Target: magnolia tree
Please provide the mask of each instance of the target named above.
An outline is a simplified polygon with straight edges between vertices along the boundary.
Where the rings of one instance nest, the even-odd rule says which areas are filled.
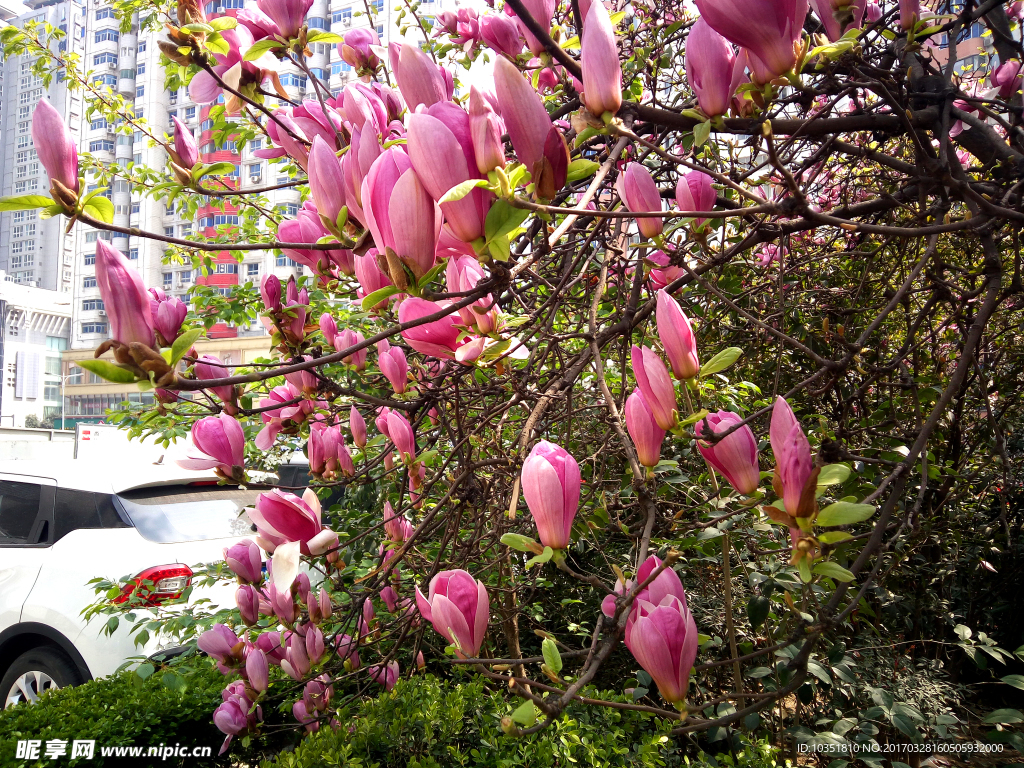
[[[509,690],[508,735],[539,732],[574,706],[636,709],[673,722],[675,735],[787,715],[780,700],[815,689],[818,659],[852,631],[868,600],[927,518],[933,526],[971,484],[959,479],[977,455],[1005,456],[996,369],[1021,302],[1019,250],[1024,149],[1016,21],[999,0],[955,7],[789,0],[704,0],[609,7],[598,0],[507,0],[499,10],[443,12],[432,27],[406,6],[408,43],[383,48],[371,28],[331,36],[304,25],[309,0],[267,0],[215,19],[191,1],[172,7],[139,1],[121,7],[123,23],[162,28],[167,83],[210,105],[216,141],[264,139],[261,151],[305,200],[290,220],[267,203],[269,188],[243,190],[216,165],[205,165],[189,130],[176,120],[172,138],[135,116],[119,96],[98,89],[53,42],[62,32],[40,27],[1,32],[9,54],[38,55],[40,72],[56,62],[121,132],[141,131],[167,150],[165,168],[105,166],[77,154],[69,131],[45,100],[35,110],[32,133],[53,197],[6,199],[5,210],[45,206],[45,215],[167,244],[166,257],[209,270],[213,254],[275,250],[304,266],[308,276],[243,285],[226,297],[197,286],[191,307],[146,286],[125,255],[98,239],[95,268],[112,335],[82,367],[157,395],[153,412],[118,416],[137,431],[192,435],[197,453],[184,466],[214,469],[224,482],[257,488],[283,453],[304,448],[315,483],[308,489],[264,486],[250,514],[255,536],[224,553],[237,583],[237,606],[197,639],[225,675],[224,702],[212,716],[228,739],[260,733],[267,704],[286,702],[306,730],[341,726],[334,713],[349,697],[370,695],[425,666],[473,669]],[[185,240],[113,225],[112,205],[84,180],[127,180],[137,194],[195,211],[200,204],[238,212],[240,223]],[[192,349],[207,327],[260,318],[269,331],[266,358],[235,367]],[[305,64],[311,42],[335,45],[360,77],[335,94]],[[977,21],[991,30],[992,67],[979,73],[956,66],[959,34]],[[309,75],[304,101],[289,101],[276,73],[288,61]],[[626,697],[593,693],[629,686]]]

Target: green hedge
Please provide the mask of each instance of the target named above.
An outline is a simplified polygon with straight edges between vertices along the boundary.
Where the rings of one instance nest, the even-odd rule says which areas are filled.
[[[686,758],[676,740],[668,735],[671,725],[641,712],[598,707],[577,707],[541,733],[521,738],[503,736],[499,721],[513,709],[510,700],[497,691],[490,690],[478,679],[463,683],[443,682],[430,675],[399,681],[393,691],[344,710],[338,718],[344,726],[335,731],[326,728],[304,740],[296,749],[264,762],[262,768],[447,768],[452,767],[495,768],[563,766],[587,767],[622,766],[628,768],[700,765],[736,765],[751,768],[770,768],[776,765],[773,748],[760,743],[732,757],[694,761]]]
[[[253,737],[247,748],[237,741],[228,756],[216,756],[224,737],[210,721],[226,679],[211,666],[204,666],[186,677],[174,676],[167,687],[160,671],[143,682],[132,672],[45,694],[36,705],[22,705],[0,712],[0,768],[51,766],[222,766],[255,764],[262,753],[264,768],[445,768],[468,765],[477,768],[618,766],[632,768],[721,765],[766,768],[776,766],[774,751],[764,743],[748,744],[733,757],[687,759],[683,752],[684,743],[669,736],[670,724],[636,711],[577,706],[546,730],[527,738],[503,736],[499,721],[519,702],[478,678],[465,677],[461,683],[426,675],[400,681],[392,692],[352,703],[336,715],[343,725],[337,732],[326,728],[279,753],[282,743],[292,742],[299,734],[279,728],[282,716],[290,727],[292,718],[265,707],[264,714],[276,723],[267,729],[275,744]],[[96,739],[94,760],[46,759],[42,748],[38,762],[15,759],[18,740],[68,740],[80,739]],[[100,746],[154,746],[163,745],[211,746],[211,758],[140,757],[103,759]]]
[[[169,680],[173,687],[166,685],[160,672],[144,681],[130,672],[47,693],[34,705],[19,705],[0,712],[0,767],[129,765],[133,766],[230,765],[230,761],[216,756],[224,737],[212,723],[211,712],[219,701],[224,679],[212,666],[185,678],[177,675]],[[100,746],[142,746],[178,745],[211,746],[212,758],[202,760],[148,757],[103,760],[100,754]],[[30,739],[41,740],[40,758],[44,757],[46,741],[59,739],[68,741],[67,755],[54,760],[27,761],[15,759],[17,741]],[[94,760],[70,760],[71,742],[76,739],[96,740]]]

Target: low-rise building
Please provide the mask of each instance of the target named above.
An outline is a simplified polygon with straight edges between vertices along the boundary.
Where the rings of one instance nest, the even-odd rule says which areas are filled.
[[[0,388],[0,427],[25,427],[27,419],[30,426],[50,425],[60,415],[62,374],[61,353],[68,348],[72,295],[17,283],[0,269],[0,362],[3,378]]]
[[[94,357],[92,349],[70,349],[63,353],[63,370],[66,380],[64,395],[64,428],[73,429],[77,423],[100,423],[106,420],[106,409],[117,409],[122,403],[149,404],[153,402],[152,391],[140,392],[136,386],[108,382],[79,366],[77,361]],[[214,355],[227,365],[243,365],[262,357],[270,357],[270,340],[267,335],[229,338],[203,339],[194,344],[198,355]]]

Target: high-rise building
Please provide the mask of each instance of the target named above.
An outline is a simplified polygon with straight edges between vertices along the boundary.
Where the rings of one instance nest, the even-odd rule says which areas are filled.
[[[173,135],[172,116],[176,116],[194,133],[203,163],[231,162],[236,168],[228,183],[241,191],[270,187],[289,181],[279,165],[253,155],[268,144],[264,137],[238,147],[231,137],[220,144],[215,143],[209,106],[191,102],[186,88],[167,92],[157,43],[166,33],[133,27],[123,34],[109,4],[89,0],[84,12],[84,66],[92,82],[134,101],[134,116],[145,119],[155,136]],[[130,257],[148,285],[185,299],[193,284],[209,285],[228,293],[233,285],[258,280],[270,270],[285,278],[304,269],[285,256],[258,251],[247,253],[241,264],[226,251],[216,254],[211,274],[192,269],[191,263],[166,263],[164,242],[97,231],[80,224],[77,235],[72,348],[93,348],[109,336],[109,325],[97,286],[94,268],[96,239],[103,238]],[[182,219],[182,205],[165,206],[162,201],[131,194],[128,182],[118,179],[106,193],[114,205],[114,223],[170,237],[211,236],[238,223],[239,210],[227,198],[210,197],[193,219]],[[306,20],[310,29],[343,33],[353,28],[373,26],[384,44],[401,37],[397,24],[397,13],[382,0],[315,0]],[[167,153],[140,131],[128,136],[102,119],[81,120],[81,146],[103,162],[127,167],[139,163],[157,170],[166,166]],[[341,58],[335,44],[313,43],[306,63],[312,73],[337,94],[356,74]],[[280,65],[279,78],[291,101],[316,97],[306,74],[290,61]],[[287,187],[265,193],[273,207],[289,216],[298,212],[299,192]],[[237,14],[244,0],[211,0],[203,7],[209,18]],[[262,324],[243,327],[215,326],[208,334],[212,339],[265,333]],[[429,0],[420,5],[420,18],[430,20],[446,0]],[[422,35],[414,28],[409,37],[422,41]]]
[[[14,56],[0,63],[2,78],[2,106],[0,110],[0,180],[0,196],[12,196],[34,194],[47,195],[49,183],[33,145],[31,134],[31,118],[37,102],[45,96],[62,115],[76,138],[80,137],[83,108],[82,93],[71,93],[59,72],[47,87],[33,69],[35,57]],[[41,221],[37,211],[13,211],[0,214],[0,266],[14,282],[62,292],[72,292],[75,255],[75,234],[64,234],[65,221],[58,217]],[[8,24],[24,28],[29,21],[46,22],[67,32],[66,38],[56,45],[81,53],[85,44],[82,36],[83,4],[79,0],[29,0],[27,13],[6,19]]]

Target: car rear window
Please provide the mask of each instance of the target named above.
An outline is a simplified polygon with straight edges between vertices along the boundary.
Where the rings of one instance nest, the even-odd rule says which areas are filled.
[[[166,543],[246,536],[252,534],[252,523],[244,509],[254,505],[259,491],[217,486],[183,485],[141,488],[120,493],[116,498],[129,519],[143,537],[151,541]]]

